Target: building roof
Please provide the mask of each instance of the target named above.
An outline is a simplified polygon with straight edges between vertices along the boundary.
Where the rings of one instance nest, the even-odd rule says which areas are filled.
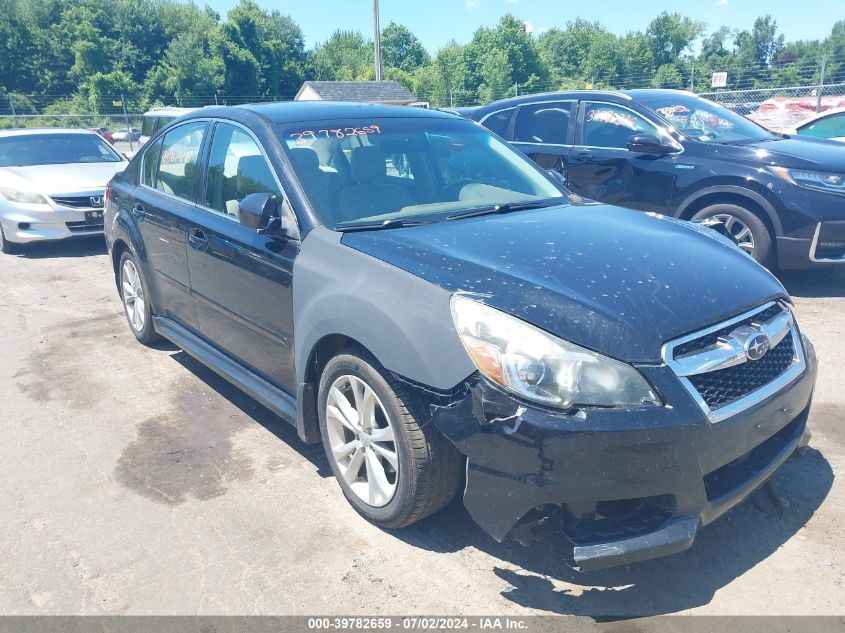
[[[397,81],[305,81],[299,91],[295,99],[299,99],[305,89],[309,88],[315,92],[321,100],[334,101],[369,102],[374,103],[384,102],[395,103],[410,103],[417,100],[414,94]]]

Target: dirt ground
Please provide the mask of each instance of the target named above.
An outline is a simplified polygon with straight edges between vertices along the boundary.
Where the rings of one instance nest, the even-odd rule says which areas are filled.
[[[319,446],[304,446],[289,426],[169,344],[151,350],[136,343],[124,319],[101,238],[32,247],[20,256],[0,256],[0,549],[0,614],[562,614],[621,616],[674,613],[723,614],[845,614],[845,507],[842,478],[845,467],[845,268],[784,275],[784,282],[795,298],[800,325],[818,347],[820,373],[810,425],[814,435],[809,449],[783,467],[772,481],[781,506],[760,493],[701,532],[692,550],[664,559],[582,576],[567,569],[553,541],[526,548],[510,542],[497,544],[473,523],[458,500],[441,513],[403,531],[383,532],[359,518],[342,497]]]

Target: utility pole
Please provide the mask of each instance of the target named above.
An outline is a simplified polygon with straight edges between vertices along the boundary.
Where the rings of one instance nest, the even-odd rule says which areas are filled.
[[[381,38],[379,21],[379,5],[378,0],[373,0],[374,39],[375,53],[375,77],[376,81],[381,81],[382,79],[381,45],[380,38]]]
[[[691,68],[690,87],[690,91],[693,92],[695,91],[695,67],[694,64]]]
[[[453,91],[451,87],[449,89],[449,98],[450,108],[452,108],[454,107],[453,96]]]
[[[827,56],[827,52],[823,56],[822,60],[820,76],[820,83],[817,92],[817,98],[816,111],[817,113],[821,112],[822,96],[824,85],[825,79]]]

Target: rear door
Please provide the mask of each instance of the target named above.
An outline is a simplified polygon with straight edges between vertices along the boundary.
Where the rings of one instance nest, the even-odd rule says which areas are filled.
[[[566,176],[566,159],[571,149],[574,132],[574,123],[573,114],[575,102],[566,100],[554,100],[521,105],[517,111],[510,138],[513,144],[542,168],[559,172],[562,176]]]
[[[143,158],[141,184],[135,189],[130,213],[135,217],[146,251],[146,259],[151,270],[158,296],[157,307],[161,315],[171,318],[193,329],[198,325],[190,288],[186,249],[189,221],[195,211],[195,200],[197,184],[197,162],[201,152],[208,125],[208,121],[193,121],[176,127],[145,150]]]
[[[296,393],[293,360],[292,267],[299,250],[299,242],[260,235],[256,230],[241,225],[238,220],[238,203],[251,193],[271,193],[277,197],[281,206],[287,207],[282,188],[259,142],[247,128],[228,122],[217,122],[214,127],[198,209],[190,224],[187,249],[192,292],[197,310],[200,332],[208,340],[247,367],[292,394]]]
[[[651,154],[631,151],[627,148],[628,140],[634,134],[649,134],[662,137],[658,126],[628,106],[608,102],[584,101],[579,106],[575,145],[567,157],[567,182],[571,190],[589,199],[630,208],[664,213],[669,212],[674,183],[675,154]]]

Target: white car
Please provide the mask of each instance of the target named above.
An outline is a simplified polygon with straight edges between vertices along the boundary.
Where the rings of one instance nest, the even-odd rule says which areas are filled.
[[[116,141],[120,142],[137,141],[141,138],[141,131],[135,128],[121,128],[112,132],[112,138]]]
[[[791,129],[785,131],[786,134],[800,137],[819,138],[845,142],[845,107],[841,107],[820,112],[809,117],[798,124]]]
[[[80,129],[21,129],[0,131],[0,250],[6,253],[15,251],[20,245],[36,241],[53,240],[103,233],[103,212],[106,183],[116,174],[124,170],[129,162],[96,133]]]

